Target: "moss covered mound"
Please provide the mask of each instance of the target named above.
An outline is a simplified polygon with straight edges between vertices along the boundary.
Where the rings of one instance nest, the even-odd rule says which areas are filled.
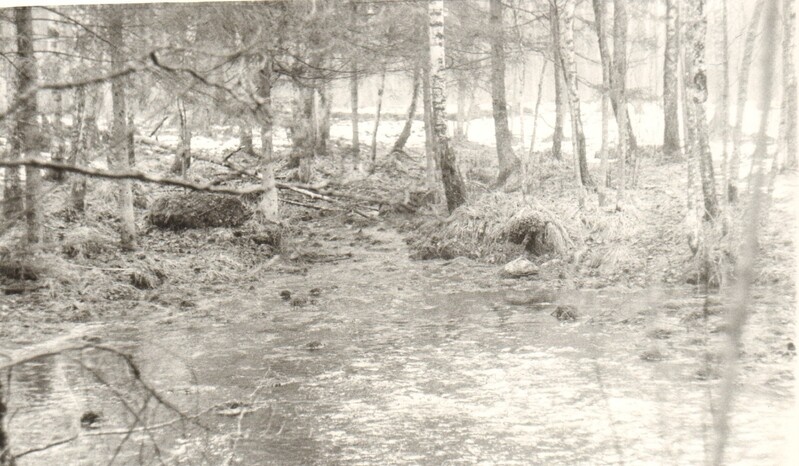
[[[250,212],[242,201],[234,196],[192,192],[184,194],[170,194],[157,199],[153,204],[149,213],[149,222],[156,227],[173,230],[210,227],[234,227],[242,225],[250,216]]]

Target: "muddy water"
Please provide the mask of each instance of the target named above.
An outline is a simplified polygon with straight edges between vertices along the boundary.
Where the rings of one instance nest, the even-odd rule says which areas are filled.
[[[9,430],[15,453],[80,433],[76,441],[19,459],[21,464],[106,464],[116,454],[115,464],[284,464],[701,464],[711,434],[708,397],[719,381],[704,368],[713,364],[720,332],[685,318],[703,302],[692,290],[600,291],[549,292],[536,283],[500,280],[491,269],[467,262],[409,262],[397,241],[387,240],[347,261],[316,265],[304,276],[273,273],[246,293],[212,295],[189,313],[172,312],[146,322],[115,322],[90,330],[102,342],[133,354],[145,380],[183,412],[197,415],[193,422],[173,422],[175,414],[149,397],[116,357],[95,352],[60,357],[19,368],[12,375]],[[779,320],[782,292],[761,291],[748,336],[729,454],[730,464],[783,464],[784,437],[792,400],[791,354],[778,352],[791,333],[793,322]],[[579,314],[575,322],[560,322],[550,315],[556,305],[572,304]],[[133,425],[157,426],[128,436],[99,434]],[[90,410],[100,415],[96,424],[80,427],[80,416]],[[300,299],[292,305],[278,296],[284,288]]]

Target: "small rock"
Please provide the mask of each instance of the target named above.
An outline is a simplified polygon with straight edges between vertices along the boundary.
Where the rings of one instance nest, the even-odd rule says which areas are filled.
[[[796,352],[796,348],[794,343],[793,342],[789,342],[787,345],[787,350],[791,352]]]
[[[296,307],[300,307],[306,305],[308,302],[307,298],[301,297],[295,297],[290,300],[290,305]]]
[[[575,321],[577,317],[576,309],[572,306],[564,305],[560,305],[550,314],[555,317],[560,321]]]
[[[657,348],[650,348],[641,353],[640,358],[641,360],[654,362],[657,361],[662,361],[665,357],[661,350]]]
[[[81,427],[85,429],[96,429],[99,427],[98,425],[102,415],[92,411],[87,411],[81,416],[80,421]]]
[[[518,258],[503,267],[501,275],[510,278],[518,278],[538,274],[539,268],[532,262],[524,258]]]
[[[317,341],[313,341],[306,344],[306,348],[310,351],[315,351],[324,348],[324,344],[321,342]]]
[[[291,299],[291,292],[288,290],[282,290],[279,294],[281,298],[285,301],[287,301]]]
[[[311,296],[318,297],[322,294],[322,290],[319,288],[314,288],[309,291],[309,292]]]

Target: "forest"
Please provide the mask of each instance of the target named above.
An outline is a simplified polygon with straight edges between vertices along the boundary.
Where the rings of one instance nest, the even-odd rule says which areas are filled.
[[[60,464],[798,464],[796,383],[797,155],[796,0],[283,0],[191,3],[27,4],[23,0],[0,11],[0,466]]]

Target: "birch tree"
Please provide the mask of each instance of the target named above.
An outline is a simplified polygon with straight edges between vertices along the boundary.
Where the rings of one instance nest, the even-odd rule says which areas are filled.
[[[447,134],[446,109],[446,97],[443,70],[445,63],[444,6],[443,0],[430,0],[428,3],[429,33],[430,42],[429,46],[431,99],[435,153],[441,174],[448,209],[450,213],[466,201],[465,186],[457,166],[456,157],[451,145]]]
[[[704,200],[704,216],[709,219],[714,219],[718,217],[719,211],[713,167],[708,137],[708,126],[705,106],[708,96],[705,60],[705,47],[707,24],[707,20],[704,0],[687,0],[686,35],[688,51],[691,56],[690,79],[686,84],[689,101],[688,123],[694,130],[695,139],[692,149],[699,164],[702,191]]]
[[[496,185],[501,185],[508,177],[519,162],[513,151],[512,144],[512,137],[509,126],[505,82],[505,59],[503,21],[503,7],[502,0],[490,0],[491,74],[492,104],[496,146],[499,168]]]

